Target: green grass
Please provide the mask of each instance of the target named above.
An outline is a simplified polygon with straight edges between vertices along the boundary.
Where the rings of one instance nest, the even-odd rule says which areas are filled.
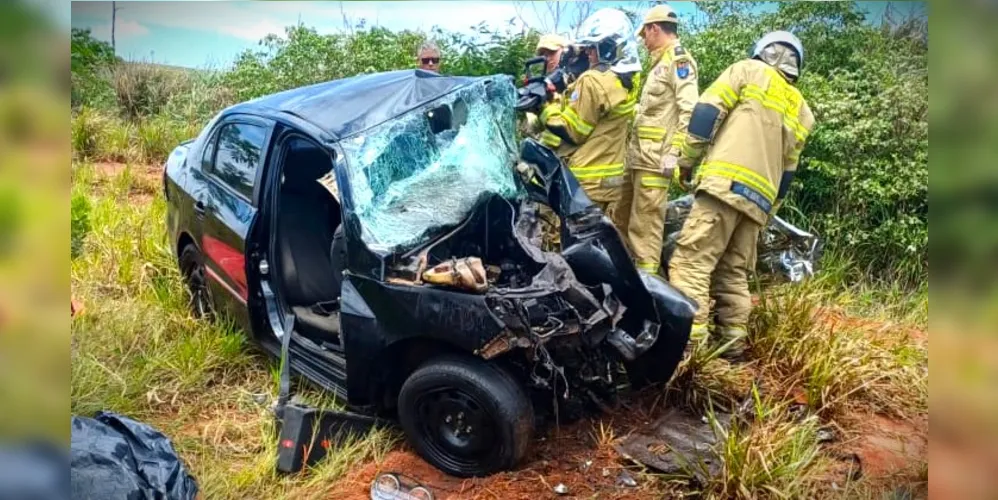
[[[71,117],[71,142],[76,159],[82,161],[139,162],[150,164],[162,164],[175,146],[185,140],[193,138],[198,134],[203,123],[193,119],[177,119],[165,114],[145,118],[137,122],[126,120],[116,116],[112,112],[83,107]]]
[[[793,286],[784,286],[764,292],[754,310],[750,330],[750,342],[753,353],[764,371],[780,378],[784,385],[799,384],[805,389],[809,406],[815,411],[833,415],[847,410],[855,404],[873,410],[901,415],[928,409],[928,346],[920,346],[909,329],[900,324],[876,322],[877,328],[871,328],[871,323],[842,315],[830,304],[835,295],[822,290],[820,281]]]
[[[71,264],[72,293],[86,310],[71,323],[71,412],[86,415],[102,409],[122,412],[150,423],[169,435],[208,498],[280,498],[329,496],[337,480],[358,465],[379,459],[401,439],[395,431],[381,431],[348,443],[312,470],[288,477],[275,474],[276,431],[271,409],[277,393],[278,364],[268,360],[232,324],[195,320],[188,312],[187,297],[165,234],[165,203],[141,166],[126,166],[111,177],[86,162],[72,168],[73,219],[79,221],[75,239],[79,249]],[[719,357],[716,346],[698,350],[682,363],[668,389],[671,403],[707,413],[714,407],[733,408],[749,400],[750,413],[729,431],[719,430],[718,452],[724,459],[723,474],[704,482],[643,476],[662,491],[698,494],[705,498],[785,498],[872,495],[879,486],[862,480],[830,494],[825,473],[832,458],[817,441],[817,430],[851,411],[882,412],[907,416],[927,413],[927,346],[911,340],[910,332],[921,328],[923,306],[927,313],[927,296],[871,286],[845,286],[833,271],[805,284],[774,286],[763,291],[751,321],[749,362],[733,364]],[[299,395],[308,403],[324,407],[339,406],[332,396],[299,383]],[[803,412],[794,409],[791,391],[800,388],[808,399]],[[599,441],[604,448],[617,437],[613,427],[599,428]]]
[[[815,280],[817,288],[832,295],[825,299],[839,306],[854,315],[899,321],[920,328],[928,328],[928,281],[924,280],[914,288],[904,281],[872,281],[868,278],[870,274],[859,271],[860,267],[853,257],[831,251],[823,257],[820,264],[820,271]]]
[[[809,497],[817,485],[814,472],[819,471],[828,458],[822,456],[818,441],[819,419],[812,414],[799,419],[792,415],[786,402],[775,401],[771,398],[762,399],[757,389],[752,387],[752,410],[745,420],[738,420],[727,430],[717,425],[716,419],[711,416],[710,421],[715,427],[719,442],[717,452],[723,463],[723,472],[716,478],[708,480],[703,487],[706,498],[796,498]]]
[[[356,464],[383,456],[399,437],[393,432],[381,431],[348,444],[308,473],[285,477],[275,474],[276,431],[271,408],[277,394],[276,363],[268,361],[233,325],[198,320],[189,315],[187,294],[165,236],[165,203],[158,195],[149,203],[128,202],[142,178],[128,167],[108,180],[88,164],[76,164],[73,169],[74,206],[85,206],[89,230],[82,234],[79,255],[71,261],[72,296],[84,306],[84,312],[71,323],[71,413],[85,416],[100,410],[114,410],[145,421],[169,435],[203,490],[203,498],[287,498],[318,495]],[[336,406],[333,397],[311,387],[298,391],[307,402],[325,407]]]

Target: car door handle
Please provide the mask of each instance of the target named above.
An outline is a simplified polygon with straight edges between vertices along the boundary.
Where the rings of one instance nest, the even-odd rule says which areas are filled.
[[[199,216],[203,216],[204,215],[206,211],[206,207],[204,203],[200,201],[197,201],[194,205],[194,209],[195,213]]]

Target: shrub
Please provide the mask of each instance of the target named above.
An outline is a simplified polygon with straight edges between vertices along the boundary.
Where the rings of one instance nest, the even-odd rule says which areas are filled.
[[[799,86],[816,114],[817,123],[802,157],[798,176],[781,215],[797,225],[810,228],[825,239],[830,255],[850,255],[854,263],[848,279],[891,279],[909,288],[926,279],[928,263],[928,51],[925,25],[916,21],[872,26],[856,2],[779,3],[773,11],[762,13],[741,2],[707,2],[698,4],[701,11],[683,30],[683,42],[698,61],[700,88],[705,89],[729,64],[746,57],[748,49],[761,34],[774,29],[792,29],[804,42],[808,56]],[[101,45],[74,31],[73,102],[77,114],[73,122],[73,146],[77,156],[160,161],[179,140],[190,138],[213,115],[228,105],[287,89],[359,74],[415,67],[414,51],[427,36],[435,38],[443,50],[443,73],[466,75],[504,73],[520,77],[523,62],[532,54],[537,35],[534,31],[491,31],[480,25],[473,36],[436,30],[428,34],[366,26],[361,21],[351,32],[325,35],[303,25],[287,27],[283,36],[270,35],[261,40],[260,48],[241,53],[228,71],[182,71],[145,64],[114,64]],[[121,116],[128,125],[118,126],[113,117]],[[94,117],[92,110],[99,109],[106,118]]]
[[[171,96],[183,88],[183,74],[173,71],[166,70],[149,64],[137,63],[123,63],[115,66],[110,75],[118,107],[124,117],[133,120],[155,115],[164,109]]]
[[[93,109],[88,107],[84,107],[71,118],[71,144],[74,156],[80,159],[90,159],[95,157],[98,151],[100,138],[106,125],[106,119]]]
[[[702,4],[705,13],[692,34],[683,39],[699,62],[701,90],[706,88],[729,64],[744,58],[755,39],[771,29],[791,29],[803,40],[807,56],[799,87],[816,115],[816,126],[803,153],[797,179],[781,215],[802,226],[812,228],[826,240],[830,253],[850,253],[857,265],[851,279],[871,277],[897,281],[913,288],[928,275],[928,53],[926,33],[910,22],[879,27],[869,24],[855,2],[823,2],[819,3],[780,3],[775,12],[754,15],[738,3]]]
[[[90,222],[89,215],[90,207],[88,199],[81,190],[80,192],[74,192],[71,201],[71,258],[76,258],[81,252],[84,240],[87,234],[90,230]]]

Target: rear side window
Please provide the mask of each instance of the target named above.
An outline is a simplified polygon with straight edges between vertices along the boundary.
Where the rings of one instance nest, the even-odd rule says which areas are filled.
[[[268,130],[262,126],[246,123],[231,123],[223,126],[218,132],[214,162],[210,164],[210,172],[227,185],[243,195],[248,199],[252,199],[254,184]]]

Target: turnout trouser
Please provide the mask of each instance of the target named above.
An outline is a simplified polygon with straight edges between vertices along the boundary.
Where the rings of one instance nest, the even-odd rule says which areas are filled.
[[[626,241],[634,256],[636,267],[651,273],[658,273],[660,265],[668,195],[669,179],[658,173],[644,170],[632,169],[627,174],[621,194],[621,200],[617,208],[615,225],[620,228]]]
[[[757,241],[761,228],[759,224],[734,208],[706,192],[698,192],[691,211],[678,238],[675,252],[671,258],[669,266],[670,282],[696,301],[699,305],[694,321],[695,325],[706,325],[710,311],[710,298],[715,299],[716,321],[719,327],[743,327],[747,324],[752,307],[748,281],[749,274],[754,271],[757,252]]]

